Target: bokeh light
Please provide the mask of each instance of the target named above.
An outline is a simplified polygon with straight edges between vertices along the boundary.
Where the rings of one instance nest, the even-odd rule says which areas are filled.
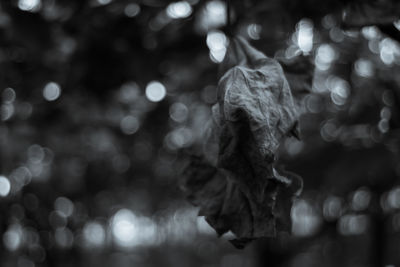
[[[14,102],[16,98],[16,94],[15,90],[9,87],[5,89],[4,89],[2,93],[2,101],[5,103],[10,103]]]
[[[318,230],[322,222],[321,218],[315,209],[308,201],[304,200],[299,200],[294,203],[291,211],[292,227],[292,233],[297,236],[302,236],[302,237],[314,235]]]
[[[107,5],[111,3],[113,1],[111,0],[96,0],[98,4],[103,5]]]
[[[351,235],[358,235],[363,234],[367,230],[368,224],[368,219],[366,215],[361,215],[350,214],[342,216],[339,220],[338,225],[338,230],[341,234],[346,236]]]
[[[55,241],[58,246],[65,249],[69,248],[73,246],[74,238],[74,236],[72,232],[69,228],[65,227],[60,227],[56,229],[55,232],[54,237],[55,235]]]
[[[313,46],[313,24],[310,20],[306,19],[302,19],[297,25],[297,44],[300,49],[304,54],[308,54],[312,50]]]
[[[260,39],[260,35],[262,31],[262,26],[258,24],[254,24],[254,23],[247,26],[247,33],[250,38],[254,40],[258,40]]]
[[[368,208],[369,205],[371,200],[371,196],[370,191],[364,188],[362,188],[354,192],[352,199],[351,205],[353,210],[358,211],[362,211]]]
[[[0,175],[0,197],[6,197],[10,192],[11,186],[10,182],[7,178],[7,177]]]
[[[192,12],[192,8],[190,4],[186,1],[178,1],[180,2],[176,2],[169,4],[166,11],[168,16],[174,19],[177,19],[186,18],[190,16]]]
[[[171,119],[175,121],[176,122],[181,123],[185,121],[188,117],[189,113],[189,111],[186,105],[182,103],[178,102],[175,103],[170,106],[170,107],[169,111]]]
[[[392,209],[400,209],[400,188],[398,187],[394,187],[389,193],[387,199],[388,206]]]
[[[133,248],[137,246],[142,246],[151,245],[156,242],[157,234],[157,227],[155,223],[150,219],[145,217],[138,216],[131,211],[127,209],[120,209],[113,217],[111,223],[111,231],[116,245],[122,248]]]
[[[315,62],[317,68],[323,71],[325,71],[329,69],[330,68],[332,63],[337,57],[336,53],[334,49],[331,45],[327,44],[323,44],[318,47]]]
[[[20,224],[13,224],[8,227],[8,228],[3,235],[3,243],[5,248],[10,251],[15,251],[20,248],[22,244],[24,236],[23,235],[23,230]]]
[[[165,86],[161,83],[157,81],[152,81],[147,84],[145,91],[147,99],[151,101],[152,102],[159,102],[165,98],[166,94],[166,90]]]
[[[140,94],[140,89],[136,82],[130,81],[131,82],[124,83],[121,87],[119,91],[118,98],[120,102],[127,104],[132,103],[139,98]]]
[[[98,222],[94,221],[90,222],[87,222],[84,227],[83,230],[83,235],[85,243],[85,244],[88,248],[92,248],[101,247],[105,244],[106,238],[106,230],[102,224]]]
[[[336,196],[328,196],[330,197],[326,198],[323,204],[323,214],[325,219],[329,221],[335,220],[339,218],[341,215],[343,211],[343,200],[340,198]]]
[[[12,116],[14,115],[15,109],[14,105],[11,103],[5,103],[0,106],[1,109],[0,110],[1,120],[4,121],[11,119]]]
[[[365,77],[365,78],[372,77],[374,73],[374,67],[371,61],[367,59],[361,58],[355,62],[355,70],[358,76]]]
[[[206,3],[205,7],[203,8],[199,18],[197,26],[200,31],[205,32],[222,26],[226,24],[227,20],[226,9],[226,3],[222,1],[218,0],[214,0]]]
[[[139,128],[139,122],[137,118],[133,116],[129,115],[128,115],[124,117],[123,117],[120,123],[120,127],[123,133],[129,135],[133,134],[137,132]]]
[[[217,63],[222,62],[225,56],[229,42],[226,36],[223,32],[219,31],[210,31],[207,35],[206,43],[210,50],[210,57],[213,62]]]
[[[389,38],[384,38],[379,44],[380,53],[380,57],[383,63],[387,65],[390,65],[396,62],[400,62],[400,45],[396,42],[393,40]]]
[[[59,98],[61,94],[61,89],[59,85],[57,83],[53,82],[48,82],[43,89],[43,97],[48,101],[53,101]]]
[[[18,0],[18,7],[23,11],[36,12],[40,10],[41,6],[41,0]]]
[[[141,9],[139,5],[135,3],[130,3],[126,5],[124,9],[124,14],[128,17],[132,18],[136,16],[140,13]]]
[[[55,200],[54,205],[54,207],[56,211],[57,211],[65,217],[67,217],[71,216],[74,210],[74,205],[72,201],[65,197],[59,197]]]
[[[331,94],[331,99],[333,103],[340,106],[345,104],[350,94],[350,87],[349,83],[345,80],[339,77],[333,76],[331,76],[327,81],[327,88],[330,90]]]

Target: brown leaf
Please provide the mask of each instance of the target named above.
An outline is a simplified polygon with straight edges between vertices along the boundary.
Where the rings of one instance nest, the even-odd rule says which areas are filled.
[[[204,215],[208,223],[220,234],[230,231],[236,235],[237,239],[232,241],[235,246],[242,247],[248,242],[256,238],[275,236],[276,230],[290,226],[289,216],[292,197],[297,194],[301,187],[301,181],[291,175],[285,176],[274,169],[275,154],[283,137],[297,132],[298,111],[294,103],[290,89],[281,67],[277,61],[266,56],[251,46],[242,37],[232,40],[222,67],[228,69],[220,80],[218,87],[218,102],[213,108],[213,116],[210,121],[204,144],[204,157],[194,157],[184,174],[183,188],[192,204],[200,206],[200,215]]]

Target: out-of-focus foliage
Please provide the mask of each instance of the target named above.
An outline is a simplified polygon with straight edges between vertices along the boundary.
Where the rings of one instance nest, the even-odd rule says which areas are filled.
[[[291,210],[292,235],[258,242],[239,252],[230,247],[225,240],[219,240],[203,218],[196,219],[197,210],[186,204],[177,188],[177,170],[183,165],[178,153],[181,148],[195,147],[210,115],[210,108],[216,102],[217,64],[223,60],[229,40],[225,34],[226,6],[224,1],[98,0],[7,0],[0,2],[0,91],[1,95],[0,154],[0,250],[1,266],[225,266],[313,266],[398,265],[400,261],[397,251],[400,236],[399,139],[400,114],[399,69],[400,63],[398,1],[322,1],[310,0],[232,1],[232,31],[248,39],[259,50],[281,62],[293,93],[304,96],[301,120],[302,141],[286,139],[279,152],[281,164],[304,177],[304,193]]]

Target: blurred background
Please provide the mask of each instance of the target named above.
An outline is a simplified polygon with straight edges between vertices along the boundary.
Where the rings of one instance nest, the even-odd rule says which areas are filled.
[[[366,1],[306,0],[230,1],[232,17],[229,29],[243,36],[259,49],[282,63],[294,92],[308,91],[302,102],[303,114],[300,121],[302,141],[290,139],[284,141],[280,149],[280,164],[303,177],[304,191],[291,209],[292,233],[280,234],[276,239],[255,241],[244,250],[235,250],[228,241],[229,234],[219,239],[202,217],[197,217],[197,209],[186,202],[178,186],[179,175],[177,171],[182,162],[179,151],[201,142],[200,134],[210,115],[210,108],[216,101],[218,64],[223,60],[229,40],[226,34],[227,2],[190,0],[176,2],[158,0],[1,0],[0,8],[0,265],[5,267],[66,266],[181,266],[218,267],[295,266],[400,266],[400,87],[400,5],[394,0]]]

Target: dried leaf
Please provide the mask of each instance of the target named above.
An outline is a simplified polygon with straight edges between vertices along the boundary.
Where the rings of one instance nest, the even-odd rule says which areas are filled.
[[[251,46],[242,37],[232,40],[222,67],[227,70],[220,80],[218,87],[218,103],[213,106],[212,118],[205,139],[203,157],[194,157],[184,173],[183,188],[194,205],[200,206],[200,215],[204,215],[208,223],[221,235],[230,230],[238,238],[231,242],[238,247],[242,247],[248,242],[256,238],[275,236],[277,230],[290,226],[289,216],[292,198],[301,188],[301,179],[294,175],[286,175],[277,171],[273,166],[277,149],[284,136],[297,135],[298,131],[297,126],[298,113],[289,86],[282,69],[277,61],[266,56]]]

